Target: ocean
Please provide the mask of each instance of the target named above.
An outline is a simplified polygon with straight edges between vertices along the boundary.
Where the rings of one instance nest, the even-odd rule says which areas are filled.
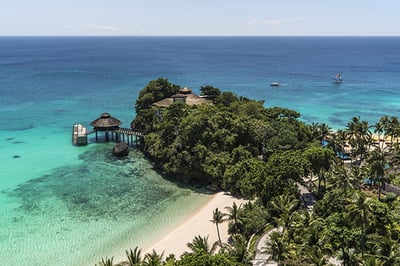
[[[140,90],[151,80],[163,77],[178,85],[191,87],[198,94],[201,86],[211,85],[223,91],[233,91],[238,95],[265,101],[265,107],[280,106],[300,111],[302,121],[326,123],[334,129],[344,128],[351,117],[356,116],[373,124],[383,115],[400,116],[400,37],[0,37],[0,183],[0,265],[93,265],[104,257],[123,255],[125,249],[135,248],[127,245],[134,242],[140,247],[145,247],[197,209],[211,197],[207,193],[164,179],[139,151],[132,150],[127,158],[120,160],[111,155],[112,144],[92,143],[81,148],[71,145],[71,131],[73,123],[81,123],[87,126],[103,112],[108,112],[123,122],[122,126],[128,127],[135,115],[134,104]],[[344,81],[338,85],[333,79],[339,71]],[[281,87],[270,87],[271,82],[280,82]]]

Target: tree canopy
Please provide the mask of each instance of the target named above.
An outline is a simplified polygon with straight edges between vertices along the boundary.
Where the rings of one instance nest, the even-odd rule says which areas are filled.
[[[139,94],[136,106],[137,110],[137,115],[133,123],[142,127],[146,132],[143,150],[158,166],[164,172],[180,181],[190,181],[204,183],[212,187],[224,189],[236,194],[251,198],[261,195],[265,190],[263,184],[271,174],[266,169],[269,160],[285,162],[289,161],[294,164],[290,167],[282,167],[278,176],[288,182],[296,182],[308,167],[307,162],[301,155],[302,151],[308,144],[311,134],[306,125],[298,120],[299,116],[297,112],[282,108],[265,108],[262,101],[253,100],[243,97],[239,97],[233,93],[224,91],[220,93],[218,89],[208,85],[201,89],[203,94],[215,96],[215,103],[196,106],[189,106],[182,103],[174,103],[166,108],[149,106],[149,103],[174,93],[179,86],[170,83],[164,79],[160,79],[150,82]],[[295,152],[298,158],[293,160]]]
[[[208,243],[208,237],[195,236],[192,242],[187,244],[190,250],[178,258],[170,254],[164,261],[163,254],[150,253],[141,258],[140,250],[127,252],[129,261],[134,261],[133,265],[233,265],[250,265],[252,240],[272,228],[264,248],[279,265],[328,265],[330,259],[334,258],[344,265],[400,265],[400,204],[395,194],[382,192],[387,181],[400,185],[400,123],[396,117],[384,116],[374,125],[379,140],[374,140],[371,134],[370,125],[359,117],[353,117],[344,129],[333,132],[327,124],[315,122],[309,125],[299,120],[300,113],[281,107],[266,108],[263,102],[239,96],[232,92],[225,92],[208,85],[201,88],[201,94],[213,100],[213,104],[191,106],[175,102],[166,108],[156,107],[151,104],[179,91],[179,86],[161,78],[150,82],[140,93],[136,105],[136,117],[132,125],[147,132],[140,148],[162,171],[179,182],[193,182],[230,192],[253,200],[242,205],[225,208],[228,214],[216,208],[210,217],[215,225],[219,237],[220,223],[228,222],[229,241],[225,244],[220,238],[216,243]],[[310,209],[306,205],[305,194],[314,194],[316,202]],[[112,259],[104,259],[101,265],[112,265]],[[306,187],[309,191],[300,191]]]

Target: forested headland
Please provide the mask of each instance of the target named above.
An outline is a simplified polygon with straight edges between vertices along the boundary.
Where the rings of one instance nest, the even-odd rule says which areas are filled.
[[[228,206],[225,213],[221,209],[210,215],[215,223],[229,222],[230,243],[218,243],[215,250],[204,236],[194,236],[193,242],[187,244],[192,251],[177,258],[173,255],[164,258],[162,254],[147,254],[142,259],[138,248],[130,255],[139,260],[129,265],[249,265],[254,255],[254,242],[265,232],[275,228],[267,242],[265,251],[280,265],[327,265],[336,261],[344,265],[400,265],[400,202],[396,195],[386,191],[386,184],[399,184],[400,146],[398,140],[400,136],[400,124],[397,117],[384,116],[373,126],[355,115],[343,129],[334,131],[327,124],[315,122],[308,124],[300,120],[300,114],[294,110],[278,107],[267,108],[262,101],[239,96],[231,92],[222,91],[210,85],[201,87],[201,96],[209,100],[210,104],[190,105],[180,102],[173,103],[166,107],[153,106],[155,102],[179,94],[181,87],[162,78],[150,82],[142,89],[136,102],[136,116],[131,126],[146,133],[140,148],[165,175],[180,182],[199,184],[215,190],[223,190],[251,201],[242,206]],[[306,206],[300,186],[311,192],[317,201],[312,206]]]

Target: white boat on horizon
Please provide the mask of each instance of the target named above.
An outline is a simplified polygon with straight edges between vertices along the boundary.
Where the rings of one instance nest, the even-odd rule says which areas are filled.
[[[269,85],[273,87],[277,87],[281,86],[281,84],[277,82],[274,82]]]
[[[334,79],[335,81],[335,83],[341,83],[343,80],[341,73],[337,73]]]

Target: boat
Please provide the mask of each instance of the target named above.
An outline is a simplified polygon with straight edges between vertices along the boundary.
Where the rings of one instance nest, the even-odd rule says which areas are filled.
[[[269,85],[273,87],[277,87],[281,86],[281,84],[277,82],[274,82]]]
[[[129,154],[129,147],[127,143],[123,142],[118,142],[113,148],[113,155],[117,157],[121,157],[125,156]]]
[[[337,73],[334,79],[336,83],[341,83],[343,81],[341,73]]]

